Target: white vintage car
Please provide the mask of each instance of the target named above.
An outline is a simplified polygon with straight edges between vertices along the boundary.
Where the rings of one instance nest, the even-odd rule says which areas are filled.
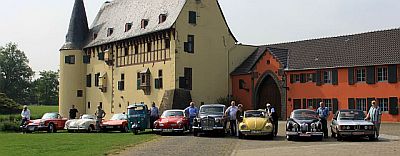
[[[87,114],[83,114],[85,115],[81,115],[79,119],[74,119],[68,120],[65,124],[65,128],[63,128],[69,131],[67,132],[82,131],[91,132],[94,130],[96,130],[96,116]]]

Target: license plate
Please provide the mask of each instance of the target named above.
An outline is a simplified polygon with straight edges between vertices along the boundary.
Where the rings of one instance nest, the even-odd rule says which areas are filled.
[[[34,131],[35,129],[35,127],[31,126],[28,128],[30,131]]]
[[[176,126],[176,124],[171,124],[171,126]]]
[[[214,130],[210,127],[206,127],[204,128],[202,129],[204,130]]]
[[[304,136],[308,137],[312,135],[310,134],[299,134],[299,136]]]
[[[352,132],[352,135],[364,135],[364,132]]]
[[[161,131],[166,132],[172,132],[172,129],[164,129]]]
[[[109,129],[113,128],[113,126],[106,126],[106,128],[110,128]]]

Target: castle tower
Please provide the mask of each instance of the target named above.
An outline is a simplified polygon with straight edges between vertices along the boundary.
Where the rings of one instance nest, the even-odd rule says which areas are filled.
[[[87,19],[84,5],[83,0],[75,0],[71,17],[68,31],[66,37],[66,41],[60,50],[60,75],[59,98],[59,110],[60,114],[64,117],[68,117],[69,111],[72,105],[75,105],[79,112],[81,114],[86,112],[85,101],[85,87],[85,79],[86,67],[83,61],[83,54],[84,56],[83,46],[86,40],[89,31]]]

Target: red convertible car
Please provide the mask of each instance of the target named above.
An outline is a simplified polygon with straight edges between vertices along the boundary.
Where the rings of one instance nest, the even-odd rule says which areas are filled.
[[[154,122],[154,127],[153,131],[160,132],[160,133],[165,132],[177,132],[184,133],[189,127],[189,120],[186,116],[184,112],[184,110],[166,110],[168,111],[164,111],[164,112],[159,119]]]
[[[107,121],[103,121],[101,125],[101,129],[104,131],[115,131],[128,132],[129,130],[127,119],[127,115],[125,114],[114,114],[111,119]]]
[[[28,132],[41,131],[46,131],[50,133],[55,132],[58,130],[63,130],[66,122],[67,120],[67,118],[62,118],[60,114],[56,112],[51,112],[53,113],[45,113],[42,117],[41,119],[33,120],[31,120],[27,126],[27,130]]]

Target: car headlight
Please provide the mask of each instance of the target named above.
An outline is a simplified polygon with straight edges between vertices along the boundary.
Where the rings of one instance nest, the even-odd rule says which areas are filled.
[[[178,121],[177,123],[178,125],[182,125],[184,123],[182,121]]]
[[[349,130],[350,130],[350,126],[346,126],[346,129]]]
[[[222,120],[217,118],[216,117],[215,122],[219,123],[219,122]]]
[[[365,131],[366,130],[370,128],[368,126],[364,126]]]
[[[164,126],[164,124],[162,123],[160,123],[159,126]]]

